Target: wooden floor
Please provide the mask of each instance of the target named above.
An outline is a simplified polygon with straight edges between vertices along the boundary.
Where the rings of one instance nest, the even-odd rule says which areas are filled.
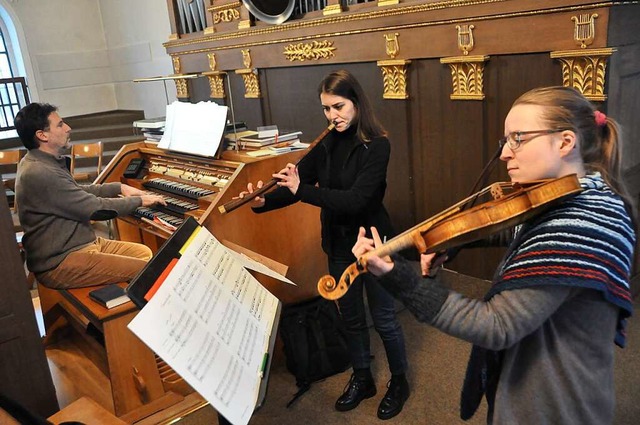
[[[86,353],[88,348],[84,339],[69,327],[59,329],[51,336],[45,350],[54,384],[59,405],[62,409],[81,397],[86,396],[92,399],[110,412],[114,411],[109,378],[90,360]],[[38,298],[34,296],[33,301],[40,332],[44,337],[44,328]]]

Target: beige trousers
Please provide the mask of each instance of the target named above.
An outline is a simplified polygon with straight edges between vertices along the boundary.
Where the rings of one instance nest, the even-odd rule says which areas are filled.
[[[134,278],[152,256],[152,251],[146,246],[138,243],[110,240],[98,237],[95,242],[77,251],[71,253],[54,269],[41,273],[35,274],[38,281],[47,287],[54,289],[64,289],[88,286],[99,285],[129,281]]]

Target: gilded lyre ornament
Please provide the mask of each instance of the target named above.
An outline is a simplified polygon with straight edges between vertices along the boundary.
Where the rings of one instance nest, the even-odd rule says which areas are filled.
[[[476,27],[473,25],[468,25],[457,25],[456,28],[458,32],[458,48],[462,51],[464,55],[468,55],[469,52],[473,50],[474,46],[473,29]]]
[[[483,90],[484,64],[490,57],[485,55],[468,56],[469,52],[473,50],[475,46],[473,34],[474,25],[465,25],[456,25],[458,49],[463,52],[463,56],[451,57],[439,59],[442,64],[447,64],[450,66],[452,79],[452,93],[449,99],[456,100],[482,100],[485,96]]]
[[[333,47],[333,42],[326,40],[321,41],[313,41],[310,43],[305,43],[291,44],[285,47],[283,53],[286,59],[291,62],[298,61],[326,59],[334,56],[335,47]]]
[[[252,59],[251,58],[250,53],[250,49],[244,49],[246,50],[241,50],[241,52],[243,56],[243,64],[245,68],[251,68]]]
[[[176,86],[176,96],[181,99],[189,98],[189,93],[187,80],[182,78],[173,79]],[[174,70],[174,75],[182,75],[182,66],[181,61],[179,56],[172,56],[172,62]]]
[[[243,64],[246,68],[237,70],[234,72],[242,76],[245,87],[245,98],[259,98],[261,94],[258,76],[258,70],[251,68],[252,59],[251,58],[249,49],[241,50],[243,57]]]
[[[174,70],[174,74],[181,74],[181,61],[179,56],[172,56],[172,63]]]
[[[395,59],[399,51],[398,37],[399,33],[394,33],[392,34],[384,34],[386,51],[387,55],[392,59]]]
[[[562,70],[563,86],[574,88],[582,93],[588,99],[594,101],[604,101],[608,97],[604,94],[607,61],[616,49],[612,48],[602,48],[600,49],[580,49],[576,50],[551,52],[551,58],[558,59],[562,65]]]
[[[595,20],[599,15],[595,13],[590,15],[588,14],[582,14],[578,16],[574,16],[570,19],[575,23],[574,30],[574,39],[580,46],[583,49],[592,44],[595,37]]]
[[[579,91],[587,98],[593,101],[604,101],[608,97],[604,94],[607,59],[615,52],[614,48],[586,49],[586,47],[592,44],[595,38],[595,20],[599,14],[582,14],[578,16],[572,16],[571,19],[574,23],[574,41],[579,45],[581,49],[551,52],[550,57],[561,61],[563,83],[564,87],[572,87]]]
[[[217,70],[217,65],[216,56],[213,52],[207,54],[208,58],[210,71],[204,72],[203,71],[203,75],[207,76],[209,82],[210,90],[210,98],[216,98],[222,99],[225,97],[224,84],[224,78],[225,72]]]
[[[395,59],[400,50],[398,39],[398,33],[384,34],[386,54],[391,60],[382,60],[377,63],[381,70],[383,79],[383,99],[407,99],[409,96],[407,92],[407,84],[406,79],[407,65],[411,63],[411,60]]]
[[[456,100],[480,100],[484,99],[483,86],[484,66],[489,56],[478,55],[476,56],[464,56],[444,58],[440,59],[441,63],[450,65],[452,81],[452,93],[449,99]]]

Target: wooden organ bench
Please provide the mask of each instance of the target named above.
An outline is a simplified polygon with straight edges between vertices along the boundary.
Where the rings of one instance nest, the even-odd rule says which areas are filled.
[[[139,310],[131,301],[111,309],[107,309],[89,298],[88,293],[97,287],[90,287],[61,290],[49,289],[38,283],[40,300],[48,339],[61,324],[63,319],[82,336],[89,348],[85,354],[110,379],[115,415],[127,423],[133,423],[171,407],[182,404],[187,409],[193,408],[195,404],[203,403],[200,397],[186,397],[194,391],[170,368],[165,364],[126,327]],[[100,332],[92,334],[92,329]]]

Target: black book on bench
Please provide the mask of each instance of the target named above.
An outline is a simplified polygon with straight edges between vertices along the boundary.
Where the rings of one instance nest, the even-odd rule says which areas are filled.
[[[122,288],[116,284],[110,284],[91,291],[89,293],[89,297],[100,304],[109,309],[125,303],[130,300],[123,288]]]

